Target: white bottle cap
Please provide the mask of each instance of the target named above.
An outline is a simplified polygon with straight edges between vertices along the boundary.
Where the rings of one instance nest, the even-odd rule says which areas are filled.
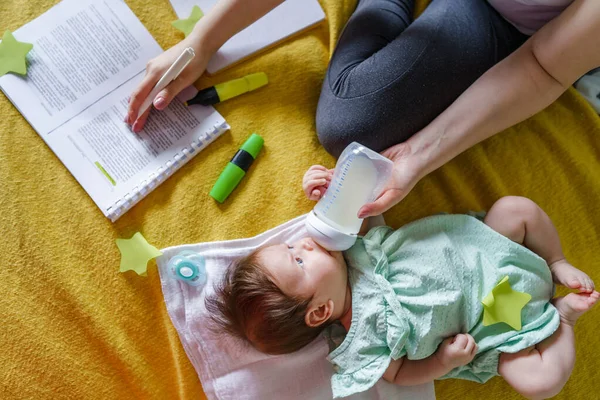
[[[310,237],[326,249],[330,251],[343,251],[348,249],[356,242],[357,236],[342,232],[337,229],[332,227],[321,220],[317,216],[312,210],[306,218],[305,225]]]

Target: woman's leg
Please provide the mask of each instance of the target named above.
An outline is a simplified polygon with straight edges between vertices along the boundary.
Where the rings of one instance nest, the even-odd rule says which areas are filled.
[[[548,215],[532,201],[526,198],[510,196],[502,198],[493,205],[485,219],[485,223],[495,230],[516,242],[524,245],[545,259],[549,265],[555,282],[567,285],[584,293],[571,293],[564,297],[557,298],[552,301],[559,313],[561,321],[558,330],[552,335],[536,345],[513,354],[503,353],[500,357],[498,371],[511,386],[526,398],[542,399],[554,396],[560,391],[569,378],[575,362],[574,327],[576,320],[599,300],[600,294],[594,290],[594,284],[586,274],[567,263],[564,257],[557,232]]]
[[[338,155],[349,142],[357,141],[375,150],[379,151],[403,141],[423,128],[446,108],[482,74],[521,45],[527,38],[501,17],[485,0],[434,0],[422,14],[411,24],[414,0],[360,0],[356,10],[348,21],[331,60],[323,85],[317,112],[317,130],[321,143],[331,154]]]

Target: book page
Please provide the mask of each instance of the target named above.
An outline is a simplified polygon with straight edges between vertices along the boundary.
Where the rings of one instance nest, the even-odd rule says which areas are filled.
[[[105,215],[114,221],[198,152],[229,128],[223,118],[214,108],[198,106],[186,107],[179,98],[174,100],[167,110],[160,112],[152,110],[144,130],[139,134],[134,134],[123,120],[127,110],[129,96],[143,78],[147,61],[162,52],[160,47],[125,3],[120,0],[64,0],[15,32],[16,40],[33,43],[34,47],[28,56],[28,74],[24,77],[8,74],[0,78],[0,88],[14,104],[87,192]],[[197,90],[191,87],[188,93],[182,93],[183,100],[189,100]]]
[[[162,111],[152,110],[143,131],[137,134],[131,131],[128,125],[123,121],[127,111],[128,96],[144,76],[141,73],[112,92],[52,133],[48,144],[101,209],[105,213],[119,201],[134,191],[142,189],[174,162],[182,164],[222,133],[226,124],[218,112],[211,107],[196,106],[186,107],[180,99],[176,98],[167,109]],[[150,191],[152,187],[143,190]]]
[[[234,36],[224,44],[210,60],[207,66],[207,72],[213,74],[255,53],[273,45],[324,20],[325,14],[317,0],[286,0],[263,17]],[[188,18],[194,5],[198,5],[205,14],[216,4],[218,0],[169,0],[179,18]]]
[[[38,133],[43,136],[49,134],[101,98],[145,69],[146,62],[162,52],[161,48],[125,3],[119,0],[64,0],[39,17],[19,29],[14,33],[17,40],[35,44],[28,56],[28,73],[24,78],[10,73],[0,78],[0,87]]]

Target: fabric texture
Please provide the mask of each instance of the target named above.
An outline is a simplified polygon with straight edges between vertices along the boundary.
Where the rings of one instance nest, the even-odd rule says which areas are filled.
[[[164,255],[157,260],[167,309],[184,347],[200,378],[206,395],[210,399],[229,399],[242,400],[249,399],[324,400],[332,398],[331,385],[332,367],[326,359],[329,348],[325,337],[320,337],[308,346],[292,354],[273,356],[263,354],[237,339],[221,334],[216,334],[208,328],[210,323],[204,305],[204,297],[213,293],[213,283],[220,279],[232,261],[253,251],[260,247],[284,242],[291,243],[307,235],[304,224],[305,216],[301,216],[275,228],[251,238],[229,241],[202,243],[193,245],[177,246],[162,250]],[[206,261],[208,281],[205,287],[196,288],[174,279],[168,269],[168,260],[181,252],[190,250],[202,255]],[[418,400],[435,400],[433,383],[412,387],[400,387],[382,381],[369,391],[348,397],[353,400],[384,400],[394,398],[404,398]]]
[[[600,113],[600,68],[598,68],[592,71],[591,71],[576,82],[575,87],[581,94],[585,98],[587,99],[599,115]]]
[[[312,163],[334,167],[335,161],[316,140],[315,115],[321,86],[334,45],[357,2],[353,0],[322,0],[328,22],[239,65],[198,82],[200,88],[263,70],[271,81],[266,87],[215,106],[233,127],[113,224],[108,221],[45,143],[4,96],[0,95],[0,247],[4,263],[0,271],[0,347],[3,353],[0,365],[0,399],[204,399],[202,386],[167,313],[156,268],[151,261],[147,278],[119,271],[120,256],[114,239],[129,238],[139,230],[155,247],[251,237],[308,212],[314,205],[301,192],[302,175]],[[470,149],[422,180],[403,202],[385,214],[387,224],[393,227],[436,213],[488,209],[502,195],[523,195],[534,199],[556,223],[567,258],[600,283],[600,260],[598,253],[600,218],[600,117],[574,89],[569,89],[558,101],[534,117]],[[572,377],[556,399],[588,400],[600,377],[600,361],[593,349],[600,348],[600,308],[586,314],[576,326],[577,360]],[[222,206],[207,195],[227,162],[253,131],[263,135],[266,145],[242,182]],[[127,0],[128,5],[165,49],[175,44],[184,36],[169,25],[177,16],[165,0]],[[507,400],[521,399],[501,378],[494,378],[484,385],[466,381],[446,380],[435,383],[438,400],[466,399]],[[59,0],[1,0],[0,5],[0,28],[14,30],[56,4]],[[424,10],[426,1],[417,1],[416,14]]]
[[[460,333],[470,333],[479,347],[476,356],[469,364],[452,370],[442,378],[461,378],[483,383],[496,376],[500,352],[514,353],[540,342],[551,335],[560,323],[558,312],[549,302],[554,292],[551,273],[545,261],[533,252],[498,233],[474,217],[463,215],[439,215],[422,219],[395,230],[389,227],[379,227],[371,230],[344,254],[349,267],[352,292],[352,322],[345,341],[329,355],[330,361],[338,367],[332,381],[334,395],[341,397],[364,390],[374,385],[387,369],[391,360],[403,357],[413,360],[424,359],[433,354],[444,339]],[[518,331],[503,323],[484,326],[482,300],[505,276],[509,276],[509,282],[513,290],[530,294],[532,298],[521,311],[522,328]]]
[[[488,0],[500,13],[520,31],[527,35],[531,35],[557,16],[573,2],[573,0]]]
[[[486,1],[472,0],[434,1],[418,18],[413,19],[415,0],[361,0],[345,27],[332,57],[324,80],[317,110],[316,124],[319,140],[331,154],[339,155],[349,143],[356,141],[376,151],[382,151],[391,146],[404,141],[430,123],[486,71],[518,48],[527,38],[497,13]]]

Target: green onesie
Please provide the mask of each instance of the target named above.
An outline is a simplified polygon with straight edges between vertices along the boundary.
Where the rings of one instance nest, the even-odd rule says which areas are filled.
[[[352,297],[352,322],[345,339],[328,357],[336,372],[332,378],[333,397],[343,397],[369,389],[382,377],[391,360],[406,356],[409,360],[423,359],[433,354],[444,339],[460,333],[471,333],[479,347],[476,355],[471,363],[453,370],[442,378],[460,378],[484,383],[497,373],[500,352],[513,353],[538,343],[551,335],[558,327],[560,322],[558,312],[549,301],[553,297],[554,287],[550,271],[545,261],[533,252],[503,236],[475,218],[467,215],[437,215],[414,222],[395,231],[388,227],[376,227],[344,254],[348,265]],[[528,293],[532,298],[521,311],[522,328],[518,331],[503,322],[484,327],[482,300],[506,275],[513,290]]]

